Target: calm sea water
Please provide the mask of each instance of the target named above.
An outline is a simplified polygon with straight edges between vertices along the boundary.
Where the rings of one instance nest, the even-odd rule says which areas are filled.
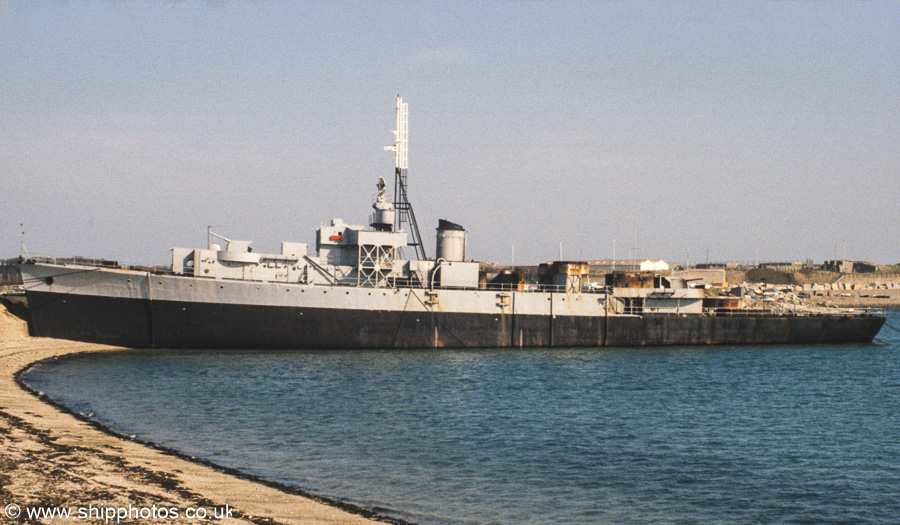
[[[744,523],[896,523],[900,512],[900,334],[885,326],[876,345],[827,346],[689,347],[599,349],[299,351],[136,351],[65,359],[32,368],[24,377],[35,388],[114,429],[253,474],[425,524]],[[889,312],[888,323],[900,329],[900,312]]]

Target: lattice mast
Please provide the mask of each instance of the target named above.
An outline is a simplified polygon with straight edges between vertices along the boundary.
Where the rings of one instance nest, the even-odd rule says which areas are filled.
[[[395,152],[395,166],[394,205],[397,212],[395,218],[395,231],[401,230],[404,223],[409,224],[409,232],[411,239],[409,245],[415,248],[418,259],[423,260],[427,258],[412,206],[408,199],[407,188],[408,138],[408,114],[407,110],[408,104],[404,103],[398,94],[397,98],[396,115],[395,143],[391,146],[385,146],[386,150]]]

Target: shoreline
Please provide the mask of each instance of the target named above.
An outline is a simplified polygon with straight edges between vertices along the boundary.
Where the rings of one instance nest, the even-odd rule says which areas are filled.
[[[126,509],[136,512],[123,521],[179,523],[198,523],[197,518],[190,519],[184,514],[191,509],[208,511],[207,523],[302,524],[342,524],[407,523],[401,520],[379,515],[375,511],[305,491],[184,454],[172,449],[120,434],[34,391],[21,378],[22,373],[38,362],[90,353],[124,351],[129,349],[102,345],[28,336],[25,323],[0,306],[0,502],[7,513],[4,517],[15,522],[33,522],[24,514],[38,507],[69,509],[74,521],[105,522],[107,516],[90,514],[89,519],[76,519],[77,514],[91,507],[101,512]],[[175,509],[169,517],[148,520],[136,513],[151,509]],[[20,509],[22,515],[12,516],[10,510]],[[61,518],[43,519],[55,522]]]

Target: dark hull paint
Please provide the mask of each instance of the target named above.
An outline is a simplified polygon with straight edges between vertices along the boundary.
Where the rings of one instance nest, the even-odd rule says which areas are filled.
[[[871,342],[886,320],[882,317],[840,316],[722,317],[696,316],[612,316],[608,317],[554,316],[377,311],[238,305],[113,298],[94,296],[28,292],[32,335],[142,348],[418,348],[424,347],[595,346]]]

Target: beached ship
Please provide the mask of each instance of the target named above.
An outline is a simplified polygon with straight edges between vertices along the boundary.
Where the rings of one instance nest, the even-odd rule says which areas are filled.
[[[30,332],[34,335],[136,347],[187,348],[331,348],[600,346],[871,342],[886,320],[877,313],[779,311],[749,307],[742,297],[708,298],[705,290],[669,276],[618,272],[591,283],[586,262],[558,261],[542,265],[540,283],[525,283],[521,278],[487,279],[478,262],[466,259],[466,229],[443,219],[436,229],[436,255],[427,258],[407,193],[407,107],[398,96],[396,142],[388,148],[396,155],[393,200],[387,198],[387,183],[381,178],[368,226],[347,224],[337,218],[316,231],[315,255],[309,255],[306,243],[284,242],[280,254],[254,253],[249,243],[219,236],[204,249],[173,248],[170,269],[129,267],[112,262],[69,259],[27,258],[20,264],[30,312]],[[403,258],[404,251],[415,251],[415,257]]]

